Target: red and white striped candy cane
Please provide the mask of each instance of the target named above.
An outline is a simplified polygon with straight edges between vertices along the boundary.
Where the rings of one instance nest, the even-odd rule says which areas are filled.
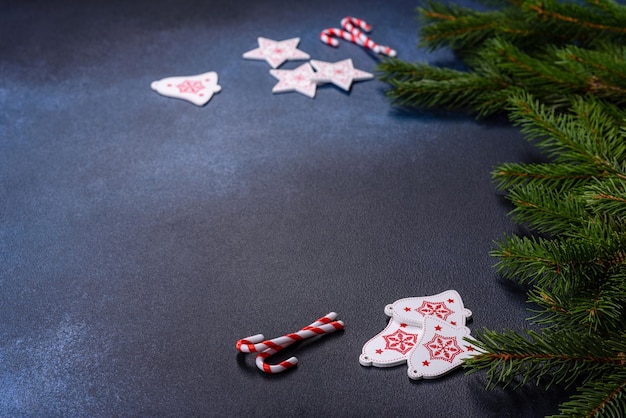
[[[258,334],[237,341],[236,346],[237,350],[241,352],[248,353],[261,352],[273,348],[284,340],[285,337],[280,337],[270,340],[264,340],[264,336],[262,334]],[[337,314],[335,312],[331,312],[308,326],[303,328],[301,331],[306,330],[312,327],[319,327],[317,326],[328,324],[332,322],[337,318]],[[336,321],[339,322],[343,324],[341,321]]]
[[[360,28],[367,32],[371,31],[371,26],[366,22],[361,19],[348,16],[341,20],[341,24],[345,29],[360,39],[360,45],[367,47],[377,53],[383,54],[392,57],[396,56],[396,51],[387,46],[382,46],[377,44],[357,28]]]
[[[372,28],[368,23],[361,19],[348,16],[341,20],[341,26],[345,28],[348,31],[352,33],[354,29],[359,30],[355,27],[357,26],[366,32],[370,32]]]
[[[336,48],[339,44],[338,40],[334,37],[342,38],[348,41],[356,44],[360,41],[358,37],[348,32],[341,29],[335,28],[328,28],[321,32],[320,39],[325,43]]]
[[[265,362],[267,358],[294,343],[314,336],[321,335],[343,329],[345,324],[341,321],[335,321],[337,314],[332,312],[323,317],[295,333],[292,333],[270,340],[261,341],[265,338],[260,334],[238,340],[236,346],[239,351],[249,353],[258,352],[255,363],[259,369],[267,373],[278,373],[284,371],[297,365],[298,361],[296,357],[292,357],[275,365],[270,365]]]
[[[361,31],[361,29],[366,32],[371,31],[371,25],[361,19],[348,16],[341,20],[341,25],[345,30],[334,28],[327,29],[321,32],[320,39],[327,44],[336,47],[340,43],[333,37],[339,37],[356,44],[367,48],[376,53],[383,54],[392,57],[396,57],[396,51],[387,46],[382,46],[377,44]]]
[[[266,363],[266,359],[281,350],[298,341],[315,336],[333,332],[344,328],[343,321],[334,321],[327,324],[321,325],[316,325],[312,324],[295,333],[285,335],[271,341],[280,341],[274,347],[257,354],[255,361],[256,366],[261,370],[267,373],[278,373],[289,369],[297,365],[298,361],[296,357],[292,357],[277,364],[271,365]]]

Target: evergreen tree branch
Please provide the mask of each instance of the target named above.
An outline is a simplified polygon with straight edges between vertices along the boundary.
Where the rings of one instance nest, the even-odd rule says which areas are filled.
[[[623,369],[624,355],[626,351],[626,334],[620,334],[611,339],[606,339],[584,333],[545,330],[541,333],[529,330],[523,335],[510,331],[498,332],[483,330],[475,332],[475,337],[467,340],[478,348],[481,353],[465,360],[464,367],[471,373],[483,369],[487,374],[489,388],[499,384],[505,387],[515,383],[517,388],[533,380],[538,384],[544,382],[547,388],[555,384],[571,385],[582,378],[583,384],[605,374],[611,374],[618,370]],[[585,341],[585,347],[581,347],[580,341]]]
[[[536,34],[524,23],[520,11],[513,9],[507,9],[500,11],[478,13],[470,9],[429,1],[426,8],[418,8],[418,12],[422,21],[425,25],[422,29],[420,39],[420,45],[432,49],[448,46],[456,50],[474,48],[482,44],[485,40],[497,35],[513,39],[528,37]]]
[[[496,108],[501,108],[506,101],[506,95],[500,93],[507,88],[506,81],[495,76],[489,78],[481,77],[480,75],[447,69],[440,69],[424,65],[416,65],[398,64],[393,60],[381,65],[380,70],[389,73],[388,77],[393,77],[388,81],[393,87],[386,93],[396,105],[406,105],[422,107],[438,107],[448,109],[480,109],[484,107],[486,99],[493,103],[495,97],[499,97],[492,106],[491,111]]]
[[[578,393],[572,396],[570,400],[562,404],[560,408],[560,414],[553,417],[555,418],[561,418],[576,416],[582,416],[592,418],[598,418],[602,417],[613,418],[622,418],[623,414],[626,409],[626,371],[619,369],[607,379],[600,381],[590,381],[578,388]],[[619,353],[623,361],[622,366],[625,366],[626,357],[623,353]]]
[[[609,2],[604,2],[600,8],[594,7],[590,8],[574,2],[569,2],[565,3],[554,0],[536,0],[534,1],[525,1],[523,7],[527,10],[532,11],[537,19],[545,19],[564,24],[564,27],[574,31],[580,31],[581,28],[587,29],[599,34],[606,32],[622,35],[626,34],[626,20],[623,9],[615,6],[610,7],[610,11],[605,9],[609,6]],[[595,6],[595,3],[586,3],[589,5]]]
[[[532,185],[541,185],[553,189],[569,189],[574,188],[586,183],[591,180],[605,177],[608,175],[605,171],[599,170],[595,165],[584,165],[569,163],[528,163],[524,164],[512,163],[502,163],[491,173],[498,190],[504,190],[518,186],[527,184]]]
[[[622,265],[623,240],[615,240],[606,242],[590,239],[571,238],[556,240],[534,237],[507,236],[490,254],[498,259],[495,266],[498,272],[505,278],[514,279],[521,283],[526,283],[536,286],[541,289],[551,288],[554,294],[569,295],[577,289],[587,287],[590,283],[596,285],[607,273],[607,268]]]
[[[584,195],[587,205],[597,214],[605,214],[613,217],[626,224],[626,180],[618,177],[613,177],[595,183],[587,187]]]
[[[520,186],[512,187],[507,198],[516,206],[510,213],[515,223],[526,224],[541,233],[550,234],[566,234],[573,228],[581,227],[586,218],[585,209],[585,203],[576,189],[554,190],[541,185],[531,184]]]
[[[600,335],[609,336],[613,330],[621,328],[623,324],[623,307],[626,302],[626,290],[623,273],[601,277],[602,283],[597,289],[588,285],[567,293],[558,294],[545,288],[536,287],[530,291],[528,301],[538,307],[530,310],[536,314],[530,321],[542,325],[547,329],[559,329],[579,328],[583,330],[587,329],[589,334],[596,333]]]
[[[557,114],[554,109],[549,109],[527,93],[510,98],[510,119],[523,130],[529,139],[539,139],[535,144],[558,162],[573,162],[596,166],[619,177],[626,179],[626,175],[623,171],[622,162],[613,158],[614,150],[609,157],[600,149],[604,146],[605,138],[588,130],[593,125],[585,124],[582,111],[576,116],[568,114]],[[600,123],[611,124],[611,117],[605,113],[597,113],[594,117],[600,119]],[[617,137],[610,138],[619,148],[624,149],[623,137],[620,133]],[[589,106],[601,106],[598,101]],[[573,110],[581,110],[581,104]],[[612,127],[613,135],[617,132]],[[620,151],[618,156],[626,151]],[[603,122],[602,118],[607,118]]]
[[[396,104],[421,108],[459,109],[483,116],[507,110],[513,123],[548,157],[549,163],[536,164],[505,163],[497,166],[492,175],[498,189],[506,192],[514,207],[510,214],[515,222],[529,226],[534,234],[528,237],[506,236],[490,254],[497,258],[496,268],[503,277],[529,286],[528,301],[535,316],[529,320],[542,327],[543,332],[485,331],[477,333],[473,342],[482,352],[464,362],[469,371],[485,370],[490,385],[534,382],[548,386],[556,383],[579,384],[579,394],[561,405],[562,416],[626,416],[626,110],[626,7],[612,0],[561,1],[557,0],[491,0],[498,9],[484,12],[431,2],[419,11],[422,17],[421,45],[432,49],[448,46],[455,50],[467,66],[468,72],[388,60],[380,65],[381,78],[391,85],[388,94]]]

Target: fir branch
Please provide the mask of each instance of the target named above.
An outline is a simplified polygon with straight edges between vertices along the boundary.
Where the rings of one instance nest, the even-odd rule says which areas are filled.
[[[509,41],[498,38],[494,38],[487,41],[479,56],[484,60],[497,62],[499,69],[513,79],[519,81],[517,85],[522,86],[531,91],[542,91],[549,87],[553,89],[555,86],[561,89],[558,93],[559,97],[571,95],[581,91],[585,81],[579,74],[572,73],[540,56],[534,57],[524,52]]]
[[[391,84],[390,97],[398,99],[395,103],[417,107],[457,108],[476,112],[482,116],[505,109],[506,99],[520,89],[540,98],[552,108],[563,108],[570,105],[574,96],[591,94],[617,104],[626,103],[626,78],[615,76],[626,71],[626,65],[611,64],[616,58],[616,52],[598,51],[594,54],[574,54],[582,50],[571,47],[564,49],[553,47],[533,56],[526,53],[511,43],[498,37],[484,42],[482,47],[466,55],[466,61],[473,70],[467,72],[416,64],[412,65],[395,59],[385,61],[377,67],[382,80]],[[422,99],[423,92],[436,89],[440,92],[439,97]]]
[[[626,158],[626,138],[623,129],[626,124],[626,112],[613,106],[590,97],[591,98],[578,98],[572,102],[572,112],[575,116],[573,122],[577,130],[577,134],[573,136],[584,146],[588,153],[597,155],[602,161],[606,161],[614,173],[626,173],[620,165]]]
[[[478,47],[486,40],[495,37],[510,41],[522,48],[533,48],[539,38],[545,43],[558,45],[577,44],[586,46],[607,40],[614,41],[626,34],[626,8],[614,2],[608,1],[596,1],[583,5],[576,2],[561,2],[553,0],[539,1],[518,0],[497,4],[497,10],[480,12],[454,5],[438,3],[430,1],[423,7],[417,9],[423,25],[420,38],[422,46],[432,49],[440,48],[446,46],[461,52]]]
[[[488,332],[477,333],[473,342],[482,352],[465,362],[470,371],[486,370],[490,385],[534,382],[548,386],[557,383],[580,383],[579,394],[561,405],[562,416],[623,416],[626,412],[626,157],[626,77],[626,7],[611,0],[560,1],[556,0],[492,0],[498,10],[482,12],[432,2],[422,9],[422,45],[433,49],[445,46],[454,48],[469,69],[465,72],[391,60],[380,65],[381,77],[392,86],[388,94],[397,104],[422,108],[460,109],[483,116],[506,110],[521,132],[548,157],[549,162],[540,164],[504,163],[492,173],[497,188],[505,191],[513,204],[512,219],[540,235],[505,237],[490,254],[497,258],[496,268],[503,277],[529,286],[528,299],[535,316],[529,320],[544,328],[542,333]]]
[[[601,169],[621,177],[625,175],[622,171],[623,165],[613,157],[614,149],[607,156],[605,138],[600,139],[598,132],[594,132],[594,126],[584,122],[585,118],[584,111],[594,107],[604,106],[597,101],[583,105],[574,106],[574,110],[579,112],[578,117],[570,114],[560,114],[535,100],[529,94],[525,93],[511,98],[509,107],[511,120],[522,129],[529,139],[537,139],[536,145],[556,161],[563,162],[574,162],[597,166]],[[617,135],[614,127],[615,121],[608,112],[603,112],[599,110],[590,110],[608,132],[602,132],[603,136],[612,132],[611,141],[615,142],[617,149],[623,149],[617,155],[625,153],[623,135]],[[574,101],[582,102],[580,98]]]
[[[621,223],[626,223],[626,179],[615,177],[599,181],[587,187],[584,195],[587,205],[597,214],[601,213],[606,214],[618,219]]]
[[[399,60],[383,63],[379,68],[383,79],[393,85],[390,94],[396,104],[413,106],[468,110],[484,116],[500,111],[504,106],[503,99],[517,87],[527,90],[551,107],[560,108],[569,103],[571,96],[589,94],[620,105],[626,104],[626,78],[625,49],[620,43],[626,31],[626,7],[605,0],[584,5],[573,2],[526,0],[518,4],[510,3],[496,11],[478,12],[453,5],[431,2],[418,10],[424,25],[421,30],[421,44],[431,49],[449,46],[462,55],[471,68],[466,77],[456,74],[453,78],[464,83],[454,83],[450,77],[443,83],[431,83],[443,79],[437,76],[429,77],[427,68],[412,75],[399,71]],[[536,49],[537,39],[547,44],[545,48]],[[441,96],[433,95],[432,89],[441,89]],[[466,91],[472,92],[476,100],[469,100]],[[421,99],[422,95],[427,95],[428,99]],[[598,23],[609,22],[609,26]],[[487,87],[485,80],[491,81]]]
[[[410,74],[414,81],[406,81],[404,76],[389,80],[393,88],[386,93],[392,99],[395,104],[423,107],[438,107],[448,109],[474,109],[483,108],[486,99],[493,99],[493,93],[499,94],[506,85],[505,81],[495,78],[485,78],[475,74],[446,69],[439,70],[432,67],[416,65],[409,67],[405,65],[394,67],[393,63],[389,63],[388,71],[406,75]],[[501,108],[506,101],[506,96],[502,95],[493,108]]]
[[[456,50],[471,49],[480,45],[486,40],[498,34],[513,39],[531,36],[535,33],[526,26],[519,12],[514,9],[504,9],[504,11],[498,11],[478,13],[471,9],[463,8],[453,5],[448,5],[431,1],[427,3],[427,7],[418,9],[419,16],[424,25],[421,31],[420,45],[431,50],[446,46]]]
[[[587,287],[591,283],[596,283],[606,275],[607,264],[618,262],[623,242],[618,240],[604,242],[592,239],[570,238],[558,240],[550,240],[545,238],[531,237],[506,236],[490,254],[499,259],[495,265],[498,272],[505,278],[514,279],[521,283],[527,283],[535,286],[540,289],[551,288],[554,294],[570,295],[576,289]]]
[[[443,67],[435,67],[427,64],[411,63],[405,62],[395,58],[389,58],[379,64],[378,69],[378,75],[380,79],[386,82],[413,82],[421,80],[443,81],[456,79],[466,77],[468,73]]]
[[[577,332],[562,332],[547,330],[540,333],[527,329],[525,336],[511,331],[497,332],[486,330],[475,331],[474,338],[467,339],[478,348],[481,353],[465,360],[464,367],[471,373],[484,369],[488,378],[488,387],[494,387],[497,383],[506,387],[514,383],[519,387],[531,381],[542,383],[547,387],[557,384],[571,385],[581,379],[584,383],[606,374],[612,374],[617,370],[623,369],[624,355],[626,351],[626,334],[621,334],[609,339]],[[580,341],[585,341],[585,347],[581,347]]]
[[[565,234],[572,229],[580,227],[588,216],[585,212],[585,203],[576,189],[554,190],[541,185],[533,184],[528,184],[511,188],[507,197],[516,207],[510,213],[515,223],[526,224],[541,233],[550,234]]]
[[[603,282],[599,288],[584,286],[582,290],[576,289],[570,292],[558,294],[546,288],[536,287],[530,291],[528,301],[537,307],[530,310],[536,314],[531,318],[532,322],[543,326],[547,329],[562,329],[579,328],[587,331],[589,335],[596,333],[600,335],[609,336],[614,330],[623,327],[623,308],[626,301],[626,288],[623,274],[601,277]]]
[[[540,184],[547,188],[556,189],[570,189],[584,184],[593,179],[603,178],[607,175],[605,171],[599,170],[595,165],[587,165],[568,163],[528,163],[524,164],[514,163],[502,163],[491,173],[498,190],[504,190],[526,184],[535,185]]]
[[[626,364],[626,354],[622,352],[618,354],[622,360],[622,370],[618,369],[605,380],[595,381],[589,381],[577,389],[578,393],[572,396],[570,400],[562,404],[560,408],[560,414],[553,417],[555,418],[581,416],[592,418],[600,417],[615,418],[622,418],[626,407],[626,370],[623,369]]]
[[[626,13],[623,8],[617,7],[617,5],[610,6],[609,2],[599,3],[601,7],[590,7],[574,2],[560,2],[556,0],[532,0],[524,2],[523,9],[533,12],[535,19],[541,19],[560,24],[562,29],[577,35],[580,37],[581,32],[598,36],[608,33],[620,35],[626,34]],[[587,3],[587,5],[595,6],[595,3]]]

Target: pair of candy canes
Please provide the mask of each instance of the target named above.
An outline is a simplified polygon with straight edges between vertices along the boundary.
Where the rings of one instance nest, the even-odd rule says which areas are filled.
[[[345,17],[341,22],[341,26],[345,29],[329,28],[321,32],[320,37],[321,41],[336,48],[339,44],[338,40],[334,37],[338,37],[369,49],[376,53],[382,54],[391,57],[396,57],[396,51],[387,46],[382,46],[377,44],[361,31],[369,32],[372,28],[369,24],[361,19],[352,17]]]
[[[336,320],[337,316],[336,312],[331,312],[315,321],[309,325],[294,333],[290,333],[283,336],[268,340],[261,334],[254,335],[237,341],[236,346],[237,350],[244,353],[258,353],[255,362],[256,366],[261,370],[270,374],[280,373],[297,365],[298,361],[296,357],[292,357],[277,364],[271,365],[266,363],[266,359],[285,348],[298,341],[344,329],[344,322]]]

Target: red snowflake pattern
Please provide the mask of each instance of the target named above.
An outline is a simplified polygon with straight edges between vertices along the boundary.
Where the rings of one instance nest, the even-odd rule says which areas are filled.
[[[424,301],[420,307],[415,310],[424,316],[435,316],[441,319],[446,320],[447,317],[455,312],[448,308],[444,302],[432,302]]]
[[[205,88],[201,81],[194,81],[186,79],[181,83],[175,86],[179,89],[180,94],[181,93],[192,93],[194,94]]]
[[[456,337],[449,338],[436,334],[435,334],[432,340],[423,345],[429,350],[431,360],[444,360],[452,363],[455,357],[462,352],[462,350],[457,343]]]
[[[397,351],[404,355],[414,347],[417,341],[418,335],[406,333],[399,329],[392,334],[383,336],[386,342],[386,349],[389,349]]]

